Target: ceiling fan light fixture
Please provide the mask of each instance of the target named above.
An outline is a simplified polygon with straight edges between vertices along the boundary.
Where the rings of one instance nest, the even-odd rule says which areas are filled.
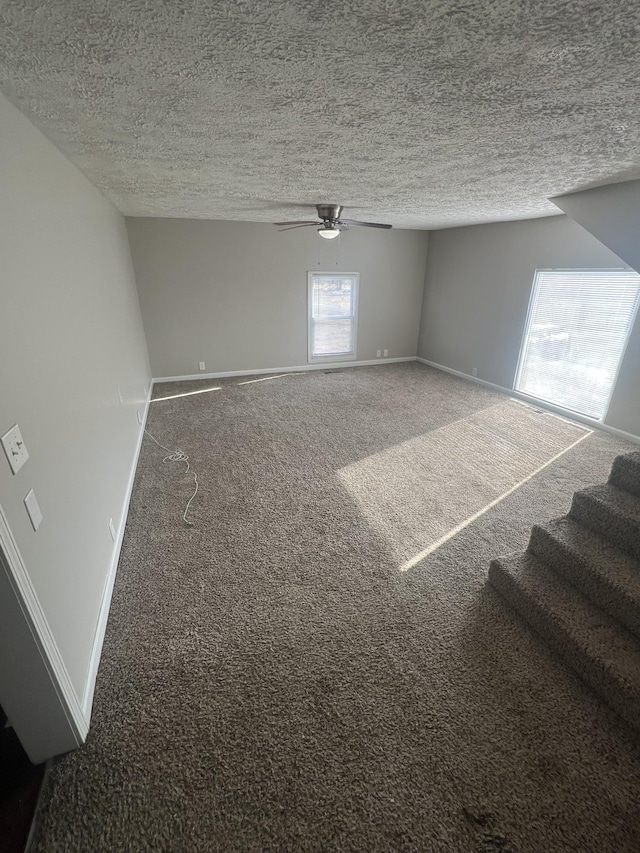
[[[321,228],[317,229],[320,236],[326,239],[332,239],[340,235],[340,230],[330,225],[326,225]]]

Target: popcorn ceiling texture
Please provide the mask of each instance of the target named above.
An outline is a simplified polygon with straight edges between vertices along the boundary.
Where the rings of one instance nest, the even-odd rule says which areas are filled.
[[[585,2],[581,0],[495,1],[342,0],[341,4],[315,0],[229,0],[223,2],[140,0],[98,0],[88,5],[77,0],[0,0],[0,87],[125,214],[265,221],[309,216],[308,206],[320,202],[343,203],[346,216],[420,228],[547,215],[558,211],[547,199],[582,187],[640,176],[640,6],[636,0]]]

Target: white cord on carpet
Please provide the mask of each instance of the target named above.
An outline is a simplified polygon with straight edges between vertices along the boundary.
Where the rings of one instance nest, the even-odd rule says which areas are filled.
[[[189,473],[193,474],[195,487],[194,491],[187,503],[183,515],[184,522],[190,527],[195,526],[194,522],[188,521],[187,516],[190,506],[198,491],[198,480],[197,473],[190,468],[189,457],[182,449],[171,450],[163,445],[145,428],[144,431],[160,448],[166,451],[168,455],[164,457],[163,464],[170,462],[182,462],[186,463],[186,467],[185,474]]]

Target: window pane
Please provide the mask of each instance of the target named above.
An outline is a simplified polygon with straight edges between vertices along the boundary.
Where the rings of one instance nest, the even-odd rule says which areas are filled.
[[[353,323],[352,319],[327,321],[319,320],[314,321],[313,356],[335,354],[349,354],[353,352],[353,338],[352,329]]]
[[[516,389],[522,392],[573,411],[599,419],[604,415],[640,290],[640,276],[634,271],[540,271],[536,274],[528,327],[523,346]]]
[[[342,317],[353,317],[353,279],[325,278],[317,278],[314,282],[313,318],[328,319]]]
[[[309,273],[309,357],[322,359],[336,357],[356,358],[356,313],[358,278],[357,274],[337,273]]]

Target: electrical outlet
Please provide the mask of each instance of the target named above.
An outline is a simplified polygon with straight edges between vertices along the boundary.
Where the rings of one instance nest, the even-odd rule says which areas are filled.
[[[389,354],[389,350],[388,349],[384,349],[384,357],[388,357]]]
[[[476,377],[477,375],[477,369],[475,366],[472,370],[472,376]]]
[[[382,354],[382,350],[380,349],[379,348],[376,352],[376,357],[379,358],[380,358]]]
[[[28,459],[29,455],[25,445],[18,425],[16,424],[1,438],[5,453],[13,474],[16,474]]]
[[[113,519],[109,519],[109,529],[111,536],[112,539],[115,543],[116,539],[116,530],[114,524]]]
[[[199,369],[202,371],[206,370],[205,369],[205,363],[204,361],[200,361],[199,364]]]

